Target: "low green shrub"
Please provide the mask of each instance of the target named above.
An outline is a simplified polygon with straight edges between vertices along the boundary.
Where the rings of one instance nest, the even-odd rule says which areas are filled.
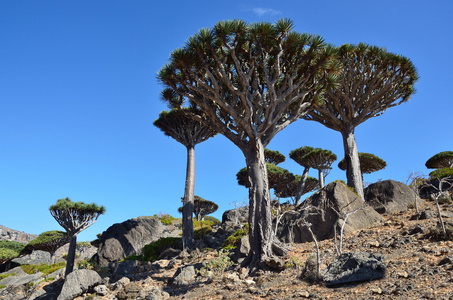
[[[33,274],[39,272],[43,273],[43,275],[47,275],[67,266],[65,262],[60,262],[50,265],[45,264],[33,265],[22,265],[20,266],[23,271],[28,274]]]
[[[181,238],[171,237],[165,237],[167,238],[162,238],[154,242],[149,243],[149,244],[144,246],[143,251],[143,260],[148,261],[152,261],[157,259],[160,254],[161,253],[165,250],[171,247],[175,247],[180,248],[180,246],[176,244],[181,243]]]
[[[208,261],[203,263],[203,267],[201,268],[199,272],[201,275],[206,277],[217,276],[221,275],[227,268],[233,265],[233,263],[230,258],[229,256],[229,252],[222,249],[218,252],[218,253],[216,257]]]
[[[160,214],[155,214],[151,217],[157,219],[158,219],[163,223],[161,224],[168,225],[172,225],[174,221],[179,220],[168,214],[158,213]]]
[[[0,289],[6,288],[6,285],[0,285]]]
[[[204,219],[204,221],[207,221],[212,222],[212,225],[217,225],[221,224],[221,221],[218,219],[214,217],[210,216],[205,216]]]
[[[103,278],[108,276],[108,268],[106,267],[102,267],[97,263],[93,261],[89,260],[83,260],[78,263],[77,264],[78,269],[86,269],[95,271]]]
[[[249,230],[249,225],[247,222],[243,227],[243,228],[237,231],[228,237],[222,246],[222,249],[228,250],[233,249],[237,247],[241,238],[247,235]]]
[[[199,240],[203,238],[206,235],[210,234],[212,231],[212,227],[209,225],[196,229],[194,229],[194,239]]]

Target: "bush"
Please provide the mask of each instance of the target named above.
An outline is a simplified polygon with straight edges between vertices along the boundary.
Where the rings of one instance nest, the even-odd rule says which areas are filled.
[[[222,274],[225,270],[227,268],[233,265],[233,263],[230,258],[229,255],[228,251],[225,251],[221,249],[218,253],[217,257],[216,257],[212,259],[207,262],[203,262],[203,266],[199,271],[202,276],[218,276]]]
[[[6,285],[0,285],[0,289],[6,288]]]
[[[212,222],[212,225],[217,225],[221,224],[221,221],[218,219],[214,217],[210,216],[205,216],[204,219],[204,221],[207,221]]]
[[[143,251],[143,260],[148,261],[152,261],[158,259],[158,256],[165,250],[171,247],[175,247],[175,244],[180,243],[181,243],[181,238],[171,237],[165,237],[167,238],[162,238],[154,242],[149,243],[149,244],[144,246]]]
[[[13,273],[7,273],[5,274],[0,274],[0,280],[2,280],[6,278],[11,276],[15,276],[17,274]]]
[[[173,221],[175,221],[178,219],[168,214],[159,213],[152,216],[152,218],[160,219],[159,220],[163,223],[161,224],[168,225],[172,225]]]
[[[222,246],[222,249],[228,250],[236,248],[239,244],[240,239],[248,234],[249,228],[249,226],[247,222],[243,227],[243,228],[237,231],[228,237]]]
[[[210,234],[212,231],[212,227],[209,225],[196,229],[194,229],[194,239],[199,240],[203,238],[206,235]]]

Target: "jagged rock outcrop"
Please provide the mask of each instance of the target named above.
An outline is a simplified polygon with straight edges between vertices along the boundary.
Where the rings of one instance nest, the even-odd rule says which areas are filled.
[[[106,266],[112,262],[117,262],[130,255],[141,255],[144,246],[163,237],[179,237],[179,231],[175,226],[171,225],[167,226],[162,224],[161,221],[155,218],[147,217],[137,217],[121,223],[117,223],[111,226],[103,233],[99,239],[99,243],[97,255],[99,262],[102,266]]]
[[[378,212],[381,214],[385,213],[390,214],[398,213],[402,211],[405,211],[411,207],[415,206],[415,199],[417,196],[413,190],[403,183],[392,180],[386,180],[374,183],[368,186],[364,191],[364,197],[366,202]]]
[[[36,238],[39,235],[34,234],[30,234],[11,229],[4,226],[0,225],[0,240],[16,241],[19,242],[23,243],[27,243]]]
[[[327,286],[331,286],[355,282],[368,281],[384,277],[386,272],[386,267],[384,262],[383,255],[366,252],[353,252],[351,253],[343,253],[329,265],[323,277],[323,279]]]
[[[311,229],[318,240],[330,239],[334,237],[334,227],[337,226],[337,233],[340,233],[340,228],[343,224],[346,214],[350,213],[344,227],[344,234],[348,234],[354,231],[364,228],[381,221],[382,217],[374,209],[369,206],[357,195],[353,192],[342,182],[332,182],[319,191],[308,198],[299,206],[294,210],[286,212],[283,216],[278,227],[277,235],[280,240],[284,242],[294,242],[298,243],[312,241],[311,234],[308,229],[307,224],[312,224]]]

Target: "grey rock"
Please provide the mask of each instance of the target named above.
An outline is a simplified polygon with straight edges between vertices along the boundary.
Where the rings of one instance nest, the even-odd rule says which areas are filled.
[[[181,250],[172,248],[169,248],[165,250],[159,255],[158,259],[167,259],[177,257],[181,252]]]
[[[25,285],[27,285],[32,282],[37,283],[42,280],[42,275],[44,275],[40,272],[33,274],[26,274],[11,276],[7,277],[2,280],[0,280],[0,285],[4,285],[7,287],[15,287]]]
[[[138,264],[138,261],[134,260],[125,260],[125,261],[118,263],[111,263],[109,264],[109,268],[115,272],[112,272],[116,275],[123,276],[131,274],[136,268]]]
[[[195,276],[196,275],[194,266],[189,265],[191,266],[185,266],[178,268],[178,269],[175,273],[173,280],[173,284],[180,285],[180,286],[187,285],[190,283]]]
[[[327,287],[346,283],[366,281],[375,279],[384,278],[386,271],[386,267],[384,262],[383,255],[376,254],[365,252],[355,252],[351,253],[343,253],[329,265],[323,277]]]
[[[266,265],[270,268],[275,270],[279,270],[280,271],[285,269],[285,267],[281,259],[277,257],[270,257],[265,260]]]
[[[34,234],[30,234],[11,229],[4,226],[0,225],[0,240],[15,241],[23,243],[27,243],[36,238],[39,235]]]
[[[47,264],[51,264],[50,258],[51,259],[50,253],[44,251],[36,250],[30,254],[19,258],[13,259],[13,262],[15,262],[21,265],[42,264],[42,263]]]
[[[235,225],[239,225],[248,222],[248,215],[249,209],[248,205],[243,207],[225,211],[222,216],[222,224],[227,223],[229,223]]]
[[[384,181],[380,181],[370,185],[364,190],[364,197],[366,202],[381,214],[387,213],[388,214],[393,214],[408,210],[409,208],[414,206],[416,194],[413,190],[403,183],[392,180],[386,180]]]
[[[107,286],[103,285],[99,285],[95,287],[94,290],[95,291],[97,295],[102,296],[104,296],[108,294],[109,292],[109,288],[108,290]]]
[[[148,244],[161,238],[173,235],[178,238],[178,231],[169,230],[167,227],[175,227],[173,226],[165,226],[157,219],[149,217],[138,217],[126,221],[122,223],[117,223],[108,228],[99,239],[98,259],[101,266],[106,266],[111,262],[119,261],[130,255],[138,255],[142,254],[143,247]]]
[[[334,227],[337,226],[337,234],[344,220],[346,213],[357,211],[349,216],[344,227],[344,234],[346,235],[360,229],[368,227],[383,220],[382,216],[369,206],[359,197],[349,189],[346,185],[341,182],[332,182],[307,199],[295,210],[286,212],[281,219],[278,229],[277,234],[280,241],[289,243],[294,242],[298,243],[312,241],[311,235],[305,223],[312,224],[311,229],[318,240],[324,240],[334,237]]]
[[[130,279],[126,277],[123,277],[113,284],[114,291],[115,290],[119,290],[123,288],[125,288],[123,287],[130,283]]]
[[[247,235],[248,236],[244,236],[240,239],[239,244],[234,250],[233,254],[232,259],[234,262],[240,262],[243,258],[247,257],[251,249],[250,243],[249,240],[249,236]]]
[[[79,270],[76,270],[70,273],[66,278],[64,283],[60,294],[56,300],[71,300],[87,291],[101,282],[101,278],[98,273],[92,270],[83,269]]]

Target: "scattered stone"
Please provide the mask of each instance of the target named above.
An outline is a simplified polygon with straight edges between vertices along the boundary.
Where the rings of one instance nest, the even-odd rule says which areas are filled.
[[[374,288],[372,288],[371,291],[373,294],[377,294],[381,295],[382,293],[382,289],[378,287]]]
[[[173,284],[182,286],[187,285],[192,281],[195,276],[196,275],[194,266],[190,265],[191,266],[185,266],[178,268],[173,278]]]
[[[247,257],[251,249],[248,235],[246,235],[241,238],[237,247],[234,249],[232,258],[231,258],[234,262],[238,262],[238,263],[242,262],[245,257]]]
[[[102,296],[104,296],[108,294],[109,290],[108,290],[107,286],[103,285],[99,285],[94,288],[94,292],[95,291],[97,295]]]
[[[266,265],[270,268],[276,270],[280,271],[285,269],[285,267],[281,259],[277,257],[270,257],[265,260]]]
[[[118,293],[116,297],[119,300],[127,300],[138,299],[139,297],[140,292],[141,288],[139,284],[135,282],[132,282],[124,286],[124,288],[119,292]]]
[[[64,283],[60,294],[56,300],[71,300],[87,291],[91,288],[100,283],[102,279],[97,272],[90,270],[84,269],[76,270],[70,273],[66,278]]]
[[[113,284],[114,291],[115,290],[119,290],[123,288],[124,288],[124,286],[130,283],[130,279],[126,277],[122,277],[122,278],[118,280],[118,281]]]
[[[409,275],[408,274],[406,271],[399,271],[395,274],[399,277],[402,278],[408,278]]]
[[[383,259],[383,255],[365,252],[353,252],[351,253],[343,253],[329,265],[323,278],[326,283],[326,286],[332,286],[346,283],[372,280],[381,278],[385,276],[386,268]]]

